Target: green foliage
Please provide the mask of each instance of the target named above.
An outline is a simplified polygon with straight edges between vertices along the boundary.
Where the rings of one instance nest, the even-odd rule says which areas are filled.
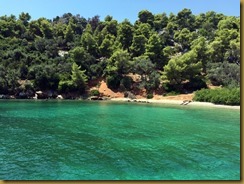
[[[122,78],[120,82],[121,89],[122,88],[128,90],[130,90],[132,86],[132,82],[133,82],[132,78],[128,76],[126,76]]]
[[[197,59],[197,55],[193,50],[191,51],[179,56],[176,56],[170,59],[167,65],[164,67],[163,78],[169,80],[171,84],[176,84],[180,85],[183,81],[192,79],[193,78],[200,75],[201,70],[202,68],[202,64]]]
[[[91,90],[90,92],[90,96],[100,96],[100,92],[97,90]]]
[[[87,76],[85,75],[85,71],[80,70],[80,66],[79,66],[75,63],[73,63],[72,66],[71,74],[69,78],[68,79],[64,79],[59,82],[59,84],[58,88],[60,92],[62,92],[66,93],[70,91],[71,92],[75,92],[81,94],[83,94],[84,93],[86,88]]]
[[[192,15],[192,13],[190,9],[186,9],[186,8],[182,10],[183,11],[178,12],[177,17],[176,17],[178,25],[179,25],[179,29],[187,28],[188,29],[192,31],[193,29],[194,31],[194,27],[193,26],[195,21],[195,17],[196,16]]]
[[[236,87],[240,86],[240,66],[235,63],[232,63],[225,62],[221,63],[213,63],[208,65],[208,74],[207,76],[211,83],[215,85],[222,85],[228,87]]]
[[[93,36],[90,29],[89,28],[88,24],[86,28],[84,33],[82,34],[81,39],[81,44],[84,49],[89,53],[92,55],[96,56],[97,54],[97,45],[96,41]]]
[[[143,10],[138,13],[138,19],[133,23],[126,19],[120,23],[111,16],[107,16],[104,21],[100,20],[98,15],[87,19],[79,15],[74,15],[66,13],[51,20],[40,18],[36,20],[31,20],[31,16],[27,13],[21,13],[17,18],[13,15],[0,16],[0,93],[9,94],[18,94],[22,89],[24,85],[18,86],[21,81],[31,81],[32,85],[31,90],[59,90],[65,92],[74,92],[85,93],[87,80],[106,78],[109,84],[113,89],[134,90],[135,86],[146,90],[151,93],[161,85],[169,91],[189,92],[206,87],[205,81],[209,81],[214,84],[232,87],[240,86],[240,18],[221,14],[211,11],[197,15],[193,15],[190,9],[184,9],[175,14],[171,13],[153,14],[147,10]],[[140,75],[140,80],[132,87],[132,80],[125,76],[131,72]],[[163,74],[161,80],[158,74]]]
[[[147,94],[147,99],[152,99],[154,97],[153,94],[149,93],[151,94]]]
[[[115,74],[120,76],[124,74],[127,74],[129,70],[130,66],[130,55],[127,51],[121,50],[116,50],[110,58],[109,57],[108,63],[106,68],[106,72],[110,75],[111,74]]]
[[[19,16],[19,20],[21,20],[22,24],[24,24],[26,27],[28,24],[28,23],[31,18],[32,17],[28,14],[30,13],[26,13],[22,12]]]
[[[225,88],[221,88],[219,89],[203,89],[199,91],[195,92],[195,94],[193,100],[198,101],[216,103],[214,104],[232,105],[240,105],[240,88],[230,88],[232,89]]]
[[[115,37],[113,35],[107,34],[109,35],[106,35],[99,48],[100,54],[105,57],[109,57],[107,58],[111,57],[112,53],[113,54],[114,49],[114,45]]]
[[[0,66],[0,93],[2,94],[6,94],[11,93],[9,94],[14,94],[15,90],[17,90],[19,86],[18,80],[19,74],[16,70],[13,69],[7,70],[1,65]]]
[[[120,85],[120,83],[121,77],[117,75],[109,75],[106,77],[106,81],[108,88],[113,89],[118,89]]]
[[[40,29],[45,38],[49,39],[53,37],[53,29],[50,22],[48,20],[44,19],[40,20]]]
[[[130,46],[130,51],[131,51],[133,56],[136,57],[140,56],[140,55],[144,54],[146,49],[145,50],[145,45],[147,41],[146,37],[143,35],[134,35],[131,47]]]
[[[134,29],[131,23],[126,19],[119,25],[118,32],[118,39],[119,41],[122,45],[122,49],[126,50],[127,49],[130,47],[132,42]]]
[[[156,56],[159,55],[160,55],[160,53],[162,49],[162,48],[158,34],[152,34],[149,39],[147,44],[146,45],[146,55],[148,55],[151,60],[154,61],[156,60]]]
[[[54,67],[50,65],[45,66],[41,65],[36,65],[38,66],[33,67],[34,73],[35,74],[34,87],[39,90],[45,90],[49,89],[56,90],[58,87],[59,81],[59,77]]]
[[[158,88],[160,84],[160,76],[158,72],[154,71],[153,72],[152,71],[148,77],[148,80],[146,84],[145,85],[146,90],[149,91],[155,90],[158,89]]]
[[[166,27],[166,26],[168,22],[168,18],[166,14],[167,13],[163,13],[161,14],[157,14],[154,16],[154,20],[153,24],[156,31],[159,31]]]
[[[71,80],[73,83],[73,84],[77,90],[79,90],[80,93],[84,92],[86,85],[87,80],[87,76],[85,74],[85,70],[80,70],[80,66],[79,66],[75,63],[73,63],[71,73],[72,73],[71,76]]]
[[[142,23],[147,23],[151,25],[152,26],[153,26],[154,16],[150,11],[146,10],[143,10],[138,13],[139,21]]]

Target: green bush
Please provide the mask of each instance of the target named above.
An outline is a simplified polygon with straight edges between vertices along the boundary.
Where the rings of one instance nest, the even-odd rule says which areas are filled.
[[[75,91],[75,87],[73,83],[72,82],[67,80],[68,81],[61,81],[59,82],[58,91],[62,93],[66,93],[70,91],[72,92]]]
[[[100,96],[100,92],[97,90],[91,90],[90,92],[90,96]]]
[[[230,105],[240,105],[240,88],[231,88],[233,89],[225,88],[221,88],[219,89],[203,89],[196,92],[194,97],[193,100],[198,101],[205,102],[209,102],[217,104]]]
[[[133,81],[131,77],[125,76],[120,82],[121,87],[126,89],[129,90],[131,89],[132,83]]]
[[[153,98],[153,94],[147,94],[147,99],[152,99]]]
[[[109,77],[108,75],[106,79],[107,85],[110,89],[118,89],[120,85],[120,77],[116,75],[109,75]]]

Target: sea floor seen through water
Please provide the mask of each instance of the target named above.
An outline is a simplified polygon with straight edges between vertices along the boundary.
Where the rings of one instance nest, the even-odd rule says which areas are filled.
[[[240,180],[240,111],[235,109],[207,108],[188,106],[171,105],[98,102],[68,101],[9,101],[1,100],[0,105],[0,180],[7,180]]]

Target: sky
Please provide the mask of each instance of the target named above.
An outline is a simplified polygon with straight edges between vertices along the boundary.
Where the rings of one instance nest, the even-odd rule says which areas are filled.
[[[165,12],[168,16],[170,12],[176,14],[180,11],[185,8],[191,9],[192,13],[196,15],[210,11],[214,11],[218,13],[222,13],[229,16],[240,16],[240,0],[0,0],[0,16],[13,14],[17,17],[22,12],[29,13],[34,21],[35,20],[41,17],[44,17],[48,19],[52,19],[57,16],[61,16],[65,13],[71,13],[74,15],[81,14],[79,15],[85,18],[90,18],[96,15],[100,15],[100,20],[104,20],[107,15],[114,16],[112,17],[120,22],[126,18],[133,22],[138,19],[138,12],[142,10],[148,10],[154,14],[161,13]]]

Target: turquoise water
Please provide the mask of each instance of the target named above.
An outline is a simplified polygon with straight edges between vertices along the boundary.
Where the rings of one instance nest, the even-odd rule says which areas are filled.
[[[212,108],[205,108],[186,106],[123,103],[101,102],[66,101],[0,101],[0,180],[7,180],[240,180],[240,110]]]

